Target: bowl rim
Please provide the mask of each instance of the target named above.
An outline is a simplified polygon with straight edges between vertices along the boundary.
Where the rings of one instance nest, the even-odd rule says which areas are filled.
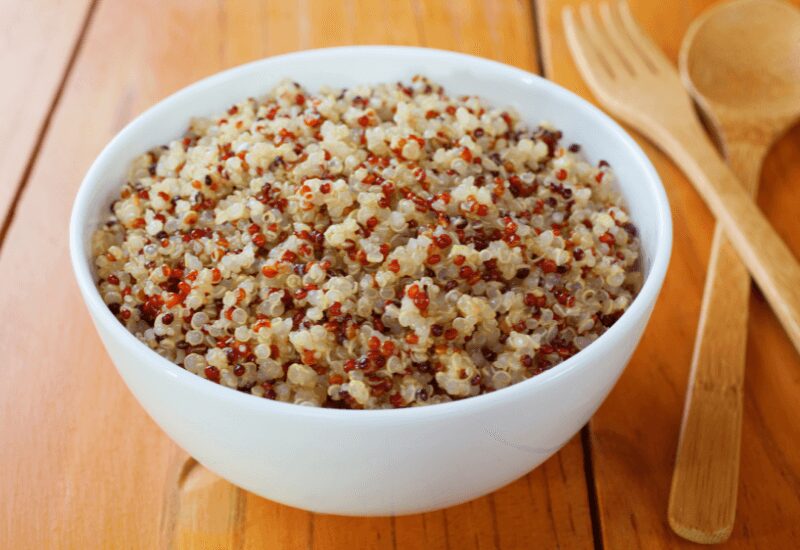
[[[151,369],[157,376],[169,378],[186,385],[205,399],[228,400],[231,406],[282,415],[364,421],[408,420],[482,410],[539,388],[590,364],[586,359],[588,349],[598,350],[634,330],[633,322],[644,314],[651,303],[655,303],[664,280],[672,250],[672,221],[668,199],[659,175],[642,149],[620,125],[594,105],[563,87],[539,75],[499,62],[467,54],[431,48],[407,46],[367,45],[312,49],[263,58],[213,74],[180,89],[138,115],[113,137],[94,160],[81,183],[73,204],[69,229],[70,256],[79,289],[95,322],[103,325],[120,344],[133,355],[142,355],[142,367]],[[573,109],[600,126],[605,126],[613,133],[646,176],[640,183],[655,200],[657,213],[655,240],[655,250],[649,272],[640,291],[617,322],[588,347],[549,370],[523,381],[493,392],[429,406],[358,410],[304,406],[261,398],[207,381],[164,358],[141,342],[121,324],[105,305],[95,284],[84,234],[84,221],[91,212],[88,206],[95,190],[103,187],[103,181],[99,176],[103,160],[119,142],[124,142],[130,134],[199,89],[214,87],[236,77],[241,73],[269,67],[274,61],[311,60],[323,61],[328,57],[362,54],[400,57],[417,56],[454,60],[488,70],[505,78],[522,80],[551,94],[559,95]]]

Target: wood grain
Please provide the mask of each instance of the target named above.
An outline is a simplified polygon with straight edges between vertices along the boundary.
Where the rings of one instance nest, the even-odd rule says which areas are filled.
[[[198,3],[150,0],[133,3],[109,0],[100,3],[41,146],[0,255],[0,288],[25,290],[0,293],[0,320],[15,329],[0,332],[0,352],[5,359],[0,384],[0,414],[4,435],[0,451],[0,548],[144,547],[219,548],[469,548],[592,547],[592,530],[580,438],[573,439],[561,452],[533,473],[485,498],[443,511],[410,517],[358,519],[316,515],[276,504],[239,490],[200,467],[165,437],[133,400],[107,358],[85,312],[70,272],[65,231],[72,199],[85,170],[107,140],[141,110],[180,87],[224,68],[267,55],[303,48],[365,42],[424,44],[477,53],[535,70],[536,62],[532,17],[528,2],[410,2],[376,1],[265,3],[252,0]]]
[[[0,88],[0,150],[0,239],[7,218],[10,214],[19,188],[22,184],[31,161],[36,152],[40,135],[46,123],[67,71],[92,4],[92,0],[75,0],[57,1],[35,0],[24,2],[13,0],[0,0],[0,73],[3,77],[3,84]]]
[[[675,548],[690,545],[671,533],[666,518],[666,505],[681,414],[684,390],[690,362],[714,220],[679,170],[644,140],[638,140],[659,171],[671,201],[675,227],[673,257],[661,297],[640,346],[625,374],[591,423],[592,456],[603,539],[606,548]],[[795,420],[800,412],[797,396],[800,389],[800,359],[761,296],[754,292],[750,307],[747,371],[737,524],[728,543],[730,547],[792,547],[800,535],[795,519],[800,516],[800,456],[796,445],[800,432]],[[766,161],[759,204],[796,256],[800,255],[800,236],[796,229],[800,206],[796,182],[800,174],[796,160],[800,144],[800,133],[797,129],[781,140]],[[591,98],[568,53],[561,25],[561,8],[579,3],[565,0],[548,0],[538,4],[546,76],[584,96]],[[710,2],[696,0],[679,4],[630,2],[637,20],[672,60],[676,60],[680,41],[691,20]]]

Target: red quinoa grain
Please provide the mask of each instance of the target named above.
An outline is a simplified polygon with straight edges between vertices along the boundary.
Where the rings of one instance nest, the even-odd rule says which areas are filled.
[[[435,404],[494,391],[542,372],[584,349],[620,318],[640,287],[638,234],[614,188],[614,173],[605,161],[590,167],[577,144],[561,145],[562,133],[549,126],[529,126],[512,111],[495,109],[474,96],[451,97],[423,76],[408,82],[312,93],[291,82],[282,83],[263,98],[240,102],[214,118],[193,120],[184,135],[135,159],[108,219],[95,234],[92,245],[99,292],[112,313],[141,341],[181,367],[221,385],[268,399],[308,405],[368,409]]]

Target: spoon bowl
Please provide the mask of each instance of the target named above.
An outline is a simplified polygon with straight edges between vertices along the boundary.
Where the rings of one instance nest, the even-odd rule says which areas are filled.
[[[761,127],[766,119],[776,135],[784,132],[800,115],[800,9],[779,0],[734,0],[707,11],[693,23],[684,39],[680,62],[685,84],[716,125],[727,125],[731,118],[738,123],[756,120]]]

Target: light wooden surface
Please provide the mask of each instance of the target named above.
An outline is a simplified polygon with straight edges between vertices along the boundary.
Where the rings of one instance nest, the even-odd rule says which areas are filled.
[[[315,46],[376,42],[420,44],[476,53],[535,71],[540,54],[546,76],[590,98],[566,51],[559,13],[566,0],[519,1],[451,2],[436,1],[260,2],[101,1],[94,10],[33,165],[0,252],[0,316],[9,330],[0,331],[0,352],[4,360],[0,382],[0,468],[0,548],[180,547],[201,548],[590,548],[601,542],[605,548],[672,548],[682,544],[666,524],[666,502],[713,224],[702,202],[677,169],[652,147],[643,145],[660,172],[671,198],[676,227],[675,250],[663,294],[639,349],[611,396],[591,422],[586,447],[578,436],[540,469],[488,497],[431,514],[394,518],[352,519],[315,515],[271,503],[236,489],[191,463],[141,411],[116,375],[83,309],[68,264],[65,230],[72,199],[83,173],[105,142],[125,123],[155,101],[204,75],[266,55]],[[752,300],[746,385],[739,511],[730,546],[774,548],[790,547],[800,536],[795,519],[800,516],[800,403],[800,358],[756,292]],[[796,254],[800,253],[800,190],[790,182],[800,180],[800,129],[780,142],[767,160],[759,203]],[[694,0],[681,4],[633,2],[634,14],[674,59],[682,34],[692,17],[711,2]]]
[[[740,456],[750,276],[718,224],[715,229],[676,460],[670,494],[668,515],[672,529],[687,539],[703,543],[715,543],[727,539],[734,527]],[[682,78],[716,133],[733,171],[749,194],[756,196],[763,161],[772,145],[800,117],[800,71],[791,69],[800,54],[800,10],[781,0],[737,0],[707,11],[693,23],[683,40],[680,55],[680,69]]]
[[[36,153],[41,135],[56,102],[90,9],[91,0],[66,0],[62,1],[34,0],[23,2],[15,0],[0,0],[0,74],[3,82],[0,86],[0,205],[0,239],[4,231],[5,221],[10,213],[18,189]]]

